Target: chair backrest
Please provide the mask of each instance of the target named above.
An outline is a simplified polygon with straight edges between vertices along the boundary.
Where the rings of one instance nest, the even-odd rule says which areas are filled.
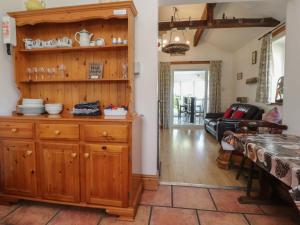
[[[255,133],[259,133],[259,128],[268,128],[268,132],[273,134],[276,133],[276,134],[281,133],[283,131],[288,129],[288,126],[279,124],[273,123],[267,121],[259,120],[243,120],[245,121],[241,121],[238,125],[237,130],[238,133],[251,133],[251,134]]]

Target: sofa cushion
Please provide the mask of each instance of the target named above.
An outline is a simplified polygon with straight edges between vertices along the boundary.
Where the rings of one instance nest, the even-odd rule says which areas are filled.
[[[223,118],[230,118],[233,112],[232,108],[228,108],[225,112],[223,116]]]
[[[233,119],[240,119],[244,117],[245,116],[245,112],[238,110],[234,112],[231,117]]]

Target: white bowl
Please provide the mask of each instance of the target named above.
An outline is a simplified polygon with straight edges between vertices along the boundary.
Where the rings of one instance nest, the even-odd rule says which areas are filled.
[[[57,115],[61,113],[62,109],[63,108],[54,109],[46,108],[47,113],[50,115]]]
[[[45,107],[52,108],[62,108],[63,104],[57,103],[53,104],[45,104]]]

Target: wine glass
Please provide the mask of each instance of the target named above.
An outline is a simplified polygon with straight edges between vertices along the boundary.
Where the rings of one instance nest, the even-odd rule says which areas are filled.
[[[36,67],[31,68],[33,69],[33,72],[35,76],[35,80],[38,80],[38,68]]]
[[[128,64],[124,63],[122,65],[122,73],[123,79],[128,79]]]
[[[66,68],[64,64],[60,64],[58,68],[59,71],[61,75],[61,78],[64,79],[66,70]]]
[[[39,76],[40,74],[43,81],[44,79],[45,70],[44,67],[39,67],[38,70]]]
[[[31,68],[27,68],[28,81],[31,81],[32,79],[33,69]]]

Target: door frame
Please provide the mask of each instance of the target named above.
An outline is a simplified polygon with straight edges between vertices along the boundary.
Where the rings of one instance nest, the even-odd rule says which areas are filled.
[[[188,64],[183,64],[179,65],[171,65],[171,70],[170,89],[170,121],[170,127],[173,128],[195,127],[201,127],[201,128],[205,125],[190,124],[186,124],[180,125],[174,124],[174,103],[173,99],[174,93],[174,73],[177,71],[205,71],[205,90],[204,109],[204,115],[205,115],[207,111],[208,93],[208,83],[209,69],[209,65],[197,64],[192,64],[194,65]]]

